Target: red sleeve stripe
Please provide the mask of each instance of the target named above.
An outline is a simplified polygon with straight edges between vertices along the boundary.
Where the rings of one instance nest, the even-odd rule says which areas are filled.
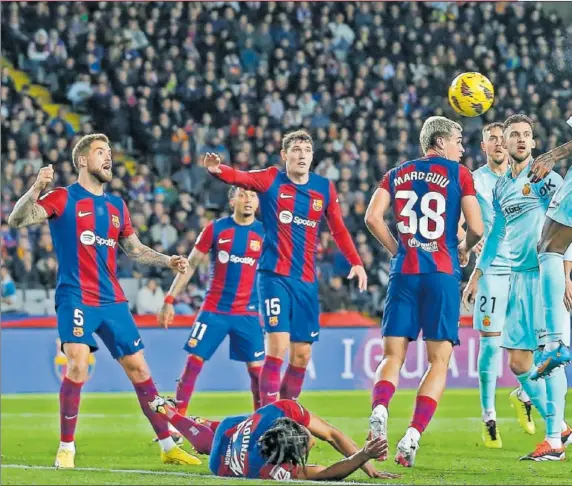
[[[100,285],[99,272],[97,262],[97,252],[95,244],[95,235],[93,231],[95,227],[95,207],[93,199],[87,198],[77,202],[75,210],[76,212],[76,227],[78,242],[78,269],[80,286],[82,298],[82,303],[86,305],[96,306],[100,306]],[[79,218],[79,213],[83,214]]]
[[[276,263],[275,272],[281,275],[290,275],[292,264],[293,245],[292,230],[292,224],[278,224],[277,247],[278,258]],[[279,221],[282,219],[290,219],[290,223],[293,219],[296,196],[296,188],[288,184],[284,184],[279,186],[277,194],[277,217]],[[282,197],[284,195],[289,197]]]

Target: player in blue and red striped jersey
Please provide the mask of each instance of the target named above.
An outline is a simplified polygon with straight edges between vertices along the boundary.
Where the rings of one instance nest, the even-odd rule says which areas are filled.
[[[9,220],[11,227],[22,227],[48,220],[59,264],[55,300],[59,336],[68,362],[60,393],[60,412],[61,440],[55,463],[56,468],[74,468],[75,444],[74,437],[79,409],[81,388],[87,377],[89,355],[99,348],[92,334],[96,332],[132,382],[143,411],[157,434],[161,447],[161,459],[164,463],[179,464],[201,464],[200,460],[176,446],[169,434],[168,423],[150,412],[147,403],[158,393],[143,355],[143,343],[116,275],[117,255],[119,246],[132,258],[141,263],[174,269],[184,273],[188,264],[185,257],[160,254],[143,245],[133,230],[127,208],[122,199],[104,192],[104,184],[112,180],[112,157],[108,138],[102,134],[93,134],[82,137],[72,151],[73,162],[79,173],[78,182],[66,187],[57,188],[39,196],[53,180],[55,174],[51,165],[41,169],[34,185],[16,204]]]
[[[368,460],[386,452],[387,442],[380,438],[369,440],[360,451],[354,442],[341,431],[310,412],[294,400],[281,400],[263,407],[249,415],[231,416],[220,422],[194,417],[186,417],[178,413],[170,400],[157,396],[149,405],[152,410],[167,417],[171,424],[180,430],[198,452],[210,455],[209,466],[213,473],[222,477],[249,478],[286,481],[291,479],[322,480],[341,480],[360,468],[371,478],[386,479],[398,479],[399,475],[377,471]],[[308,455],[315,442],[314,436],[327,442],[346,458],[328,467],[307,464]]]
[[[265,230],[265,240],[259,268],[258,285],[261,309],[268,338],[267,355],[260,378],[261,401],[263,406],[279,399],[296,399],[300,393],[307,365],[310,359],[312,343],[319,339],[319,307],[315,257],[318,246],[318,233],[321,222],[326,219],[338,246],[352,266],[349,278],[358,277],[360,291],[367,288],[367,276],[343,219],[334,184],[325,178],[310,172],[313,156],[313,140],[305,130],[288,133],[283,139],[281,155],[286,165],[284,172],[275,167],[263,170],[243,172],[221,164],[217,154],[207,154],[204,163],[210,173],[221,180],[259,193],[262,220]],[[290,363],[280,384],[280,371],[287,349],[290,348]]]
[[[233,215],[209,223],[202,231],[189,257],[189,266],[185,274],[177,275],[170,288],[158,317],[159,323],[167,329],[175,315],[173,303],[178,295],[192,277],[197,267],[206,256],[210,254],[210,278],[205,299],[184,348],[190,354],[177,386],[176,403],[179,413],[185,415],[197,379],[205,360],[209,360],[226,336],[230,337],[230,358],[246,363],[250,377],[255,410],[260,407],[259,376],[264,357],[264,339],[259,317],[258,295],[255,286],[256,274],[264,237],[262,223],[255,219],[255,213],[258,208],[258,197],[256,193],[233,186],[229,192],[230,205],[233,209]]]
[[[396,462],[406,466],[413,465],[420,438],[432,417],[445,387],[449,360],[454,346],[459,344],[458,329],[460,306],[460,257],[465,265],[468,260],[468,253],[483,235],[483,223],[471,172],[458,163],[464,151],[460,125],[443,117],[429,117],[422,127],[420,141],[424,157],[404,163],[386,174],[372,198],[366,214],[366,224],[372,233],[391,255],[390,277],[382,324],[384,356],[377,370],[370,422],[370,435],[387,438],[388,405],[397,385],[400,370],[404,362],[409,342],[416,340],[421,330],[426,344],[429,367],[420,384],[412,422],[397,447]],[[397,225],[398,241],[391,234],[383,217],[392,204]],[[460,246],[457,235],[462,211],[468,227],[465,237]]]

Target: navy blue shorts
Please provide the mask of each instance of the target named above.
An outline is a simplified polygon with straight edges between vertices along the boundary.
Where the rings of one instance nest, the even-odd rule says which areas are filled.
[[[139,332],[127,302],[97,306],[89,306],[72,300],[62,302],[56,309],[59,336],[63,347],[63,343],[79,343],[88,345],[93,353],[98,350],[98,346],[92,333],[97,333],[107,347],[114,359],[133,354],[144,348]]]
[[[263,332],[258,315],[254,316],[244,315],[235,315],[201,311],[196,319],[184,348],[189,353],[200,357],[204,360],[209,360],[228,334],[230,341],[230,359],[243,362],[253,362],[263,360],[265,356]]]
[[[258,288],[260,304],[260,311],[264,319],[264,325],[266,333],[281,332],[288,332],[292,342],[307,342],[312,343],[319,340],[319,319],[318,282],[310,283],[268,272],[258,271]]]
[[[459,346],[458,329],[460,314],[460,295],[459,280],[456,276],[443,273],[418,274],[417,275],[401,274],[394,274],[390,276],[382,323],[382,336],[387,337],[405,337],[412,341],[417,339],[422,330],[424,340],[447,341]]]

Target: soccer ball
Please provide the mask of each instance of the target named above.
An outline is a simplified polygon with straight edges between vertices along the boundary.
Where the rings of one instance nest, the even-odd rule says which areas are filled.
[[[452,82],[448,94],[450,104],[456,112],[463,116],[472,117],[478,116],[484,114],[492,106],[494,99],[494,89],[492,84],[488,78],[477,72],[468,72],[458,75]]]

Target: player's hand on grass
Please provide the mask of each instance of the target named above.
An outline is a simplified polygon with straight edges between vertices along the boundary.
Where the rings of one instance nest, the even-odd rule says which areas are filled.
[[[572,312],[572,280],[568,278],[566,280],[565,294],[564,297],[564,303],[566,307],[569,312]]]
[[[386,454],[388,449],[387,441],[379,437],[367,440],[362,450],[370,459],[379,457]]]
[[[206,153],[204,159],[204,165],[207,170],[213,174],[221,173],[220,165],[221,163],[220,157],[215,153]]]
[[[467,310],[469,310],[469,305],[474,303],[478,287],[478,282],[479,278],[473,273],[463,292],[462,300],[464,305]]]
[[[553,168],[556,162],[556,160],[550,152],[538,156],[533,163],[531,168],[527,176],[531,181],[533,183],[539,182],[547,176]]]
[[[168,329],[169,326],[173,321],[175,314],[174,308],[173,304],[164,303],[158,315],[158,322],[164,329]]]
[[[358,280],[358,287],[361,293],[367,289],[367,275],[363,266],[359,265],[356,265],[352,267],[350,272],[347,278],[352,279],[357,276]]]
[[[52,164],[51,164],[46,167],[41,168],[38,173],[37,178],[34,184],[35,189],[40,192],[44,190],[49,184],[53,182],[54,178],[54,170]]]
[[[186,257],[178,255],[174,255],[170,257],[169,267],[180,273],[184,274],[188,268],[189,264],[188,260]]]

